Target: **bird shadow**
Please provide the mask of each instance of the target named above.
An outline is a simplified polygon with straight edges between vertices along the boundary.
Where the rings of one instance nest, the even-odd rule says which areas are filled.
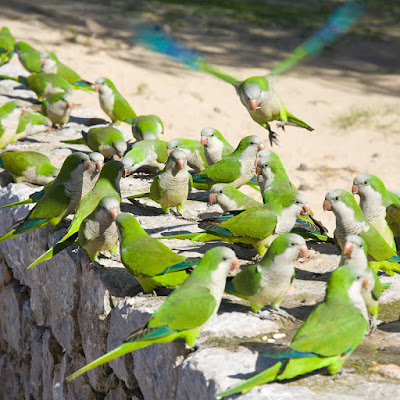
[[[317,281],[326,282],[329,278],[332,272],[318,273],[301,269],[297,268],[295,268],[295,275],[296,279],[300,280],[309,281]]]

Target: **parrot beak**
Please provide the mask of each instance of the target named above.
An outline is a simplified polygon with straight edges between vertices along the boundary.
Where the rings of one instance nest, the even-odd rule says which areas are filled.
[[[259,160],[260,159],[256,157],[255,161],[255,165],[257,168],[257,165]]]
[[[216,204],[217,202],[217,196],[215,194],[211,193],[210,192],[209,197],[208,205]]]
[[[305,257],[307,256],[308,250],[307,246],[305,245],[304,245],[300,247],[299,250],[298,254],[298,258]]]
[[[206,146],[207,146],[208,142],[208,141],[207,137],[201,136],[201,140],[200,141],[201,145]]]
[[[253,111],[256,111],[258,104],[258,100],[256,99],[250,99],[249,101],[250,105],[250,109]]]
[[[24,115],[28,112],[26,108],[24,107],[22,107],[21,111],[21,115]]]
[[[100,86],[98,85],[94,85],[94,88],[96,92],[99,92],[100,90]]]
[[[346,242],[343,248],[343,255],[350,257],[352,253],[354,247],[353,243],[349,242]]]
[[[259,144],[258,147],[258,151],[264,150],[264,145],[263,144]]]
[[[179,159],[178,161],[177,159],[177,164],[179,169],[183,169],[185,165],[185,160],[183,159]]]
[[[307,204],[305,204],[302,208],[301,212],[299,213],[302,215],[309,215],[311,210],[309,205]]]
[[[52,129],[50,126],[49,128],[47,128],[45,132],[48,133],[50,133]]]
[[[72,109],[73,107],[73,103],[69,102],[67,104],[67,108]]]
[[[239,260],[236,256],[232,261],[231,263],[230,270],[231,271],[232,271],[239,267],[240,265]]]
[[[87,170],[92,168],[92,163],[90,160],[88,162],[87,160],[86,167],[85,169]]]
[[[368,286],[368,279],[369,278],[365,277],[362,282],[362,286],[361,284],[362,289],[366,289]]]
[[[352,193],[353,195],[358,194],[359,194],[359,190],[358,185],[355,185],[355,183],[352,187]]]
[[[257,175],[261,175],[262,173],[262,169],[261,168],[257,166],[256,169],[256,173]]]
[[[128,176],[130,173],[130,172],[129,168],[123,168],[122,174],[122,178],[123,176],[124,178]]]
[[[117,152],[118,157],[120,157],[122,159],[124,155],[124,153],[123,152],[119,152],[118,154]]]
[[[109,215],[112,221],[115,221],[119,213],[119,210],[117,209],[113,209],[109,211]]]
[[[167,149],[167,157],[169,157],[172,151],[171,149]]]
[[[44,59],[40,58],[40,66],[43,66],[44,64]]]
[[[100,172],[102,169],[104,164],[103,161],[97,161],[95,165],[96,165],[96,172]]]
[[[325,199],[323,203],[323,210],[326,211],[332,211],[332,205],[330,201]]]

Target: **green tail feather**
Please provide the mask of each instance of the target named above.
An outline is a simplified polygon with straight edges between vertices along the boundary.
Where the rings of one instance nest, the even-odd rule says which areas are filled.
[[[17,206],[19,205],[30,204],[34,202],[35,202],[32,198],[28,198],[28,199],[21,201],[5,205],[0,208],[5,208]]]
[[[0,238],[0,242],[1,242],[10,238],[12,238],[17,236],[19,235],[15,235],[14,237],[15,229],[12,229],[12,230],[8,232],[2,236]]]
[[[250,186],[251,187],[257,191],[260,192],[260,188],[259,188],[258,184],[252,183],[254,182],[249,181],[246,185]]]
[[[199,235],[199,232],[195,233],[190,233],[173,235],[165,236],[155,237],[155,239],[192,239],[196,236]],[[201,233],[203,233],[202,231]]]
[[[148,191],[147,193],[143,193],[134,195],[132,195],[126,198],[126,199],[130,201],[137,198],[143,198],[150,197],[150,193]]]
[[[128,123],[129,124],[133,124],[133,123],[135,119],[136,118],[127,118],[123,120],[125,121],[124,122]]]
[[[22,84],[27,87],[28,87],[28,83],[26,78],[21,76],[17,77],[17,78],[4,75],[0,75],[0,80],[12,80]]]
[[[181,262],[174,265],[168,267],[161,272],[155,276],[159,276],[188,269],[197,265],[201,259],[199,258],[187,258]]]
[[[61,143],[72,144],[81,144],[85,145],[86,144],[83,138],[84,137],[77,139],[66,140],[62,140],[60,141]]]
[[[391,283],[381,283],[382,292],[383,291],[387,289],[391,286]]]
[[[90,92],[94,92],[95,90],[92,83],[85,81],[81,80],[76,82],[70,85],[75,89],[78,89],[85,90]]]
[[[304,128],[310,131],[312,131],[315,129],[313,128],[292,114],[288,112],[287,113],[287,118],[288,122],[293,123],[300,127]]]

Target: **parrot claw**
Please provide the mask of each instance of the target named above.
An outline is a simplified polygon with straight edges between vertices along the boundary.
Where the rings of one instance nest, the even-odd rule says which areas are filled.
[[[269,311],[262,311],[258,310],[257,312],[248,311],[248,315],[254,316],[260,319],[275,321],[277,320],[277,319],[276,315],[271,314]]]
[[[356,372],[356,368],[341,368],[340,371],[332,378],[335,380],[339,379],[345,375],[345,374],[352,373]]]
[[[370,335],[375,333],[379,325],[383,324],[383,322],[382,320],[378,320],[375,316],[372,316],[369,325],[369,329],[367,334]]]
[[[271,147],[272,147],[274,143],[275,145],[279,146],[279,142],[277,136],[277,134],[270,129],[269,130],[269,139]]]
[[[273,308],[269,311],[272,313],[280,316],[284,318],[288,319],[293,322],[296,322],[296,318],[290,314],[283,310],[279,308],[275,309],[276,308]]]

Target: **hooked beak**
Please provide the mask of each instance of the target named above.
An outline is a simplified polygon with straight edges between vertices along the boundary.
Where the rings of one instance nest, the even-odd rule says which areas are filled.
[[[209,197],[208,205],[215,204],[217,203],[217,196],[215,194],[211,193],[210,192]]]
[[[309,205],[308,204],[304,204],[300,213],[302,215],[309,215],[311,210]]]
[[[109,215],[112,221],[115,221],[119,213],[119,210],[117,209],[113,209],[109,211]]]
[[[232,261],[231,263],[230,270],[231,271],[232,271],[239,267],[240,263],[239,264],[239,260],[236,256]]]
[[[261,175],[262,174],[262,170],[261,167],[257,166],[256,169],[256,173],[257,175]]]
[[[21,115],[24,115],[28,112],[26,108],[24,107],[22,107],[21,110]]]
[[[120,157],[122,159],[124,155],[124,153],[123,152],[119,152],[118,154],[117,152],[118,157]]]
[[[100,86],[98,85],[94,85],[94,88],[96,92],[99,92],[100,90]]]
[[[355,185],[355,183],[352,187],[352,193],[353,195],[358,194],[359,194],[359,189],[358,185]]]
[[[44,64],[44,59],[40,58],[40,66],[43,66]]]
[[[167,149],[167,157],[169,157],[172,151],[171,149]]]
[[[249,101],[251,110],[254,111],[256,111],[258,104],[258,100],[256,99],[250,99]]]
[[[96,165],[96,172],[100,172],[102,169],[104,164],[103,161],[97,161],[95,165]]]
[[[206,146],[207,146],[208,142],[208,141],[207,137],[201,136],[201,140],[200,141],[201,145]]]
[[[185,165],[185,160],[183,159],[179,159],[178,158],[177,163],[179,169],[183,169]]]
[[[257,165],[259,160],[260,159],[256,157],[255,162],[256,163],[254,163],[257,168]]]
[[[263,144],[259,144],[258,147],[258,151],[264,150],[264,145]]]
[[[130,172],[129,168],[123,168],[122,173],[122,177],[124,177],[124,178],[128,176],[130,173]]]
[[[50,133],[52,129],[50,126],[49,128],[47,128],[45,132],[48,133]]]
[[[73,103],[69,102],[67,104],[67,108],[72,109],[73,107]]]
[[[352,253],[354,247],[353,243],[349,242],[346,242],[343,248],[343,255],[350,257]]]
[[[325,199],[323,203],[323,210],[326,211],[332,211],[332,205],[330,201]]]
[[[298,253],[298,258],[305,257],[307,256],[308,250],[307,246],[305,245],[304,245],[300,247]]]
[[[88,162],[87,160],[86,167],[85,169],[87,170],[92,168],[92,163],[90,160]]]
[[[362,289],[366,289],[368,286],[368,277],[365,277],[362,282],[362,286],[361,284]]]

